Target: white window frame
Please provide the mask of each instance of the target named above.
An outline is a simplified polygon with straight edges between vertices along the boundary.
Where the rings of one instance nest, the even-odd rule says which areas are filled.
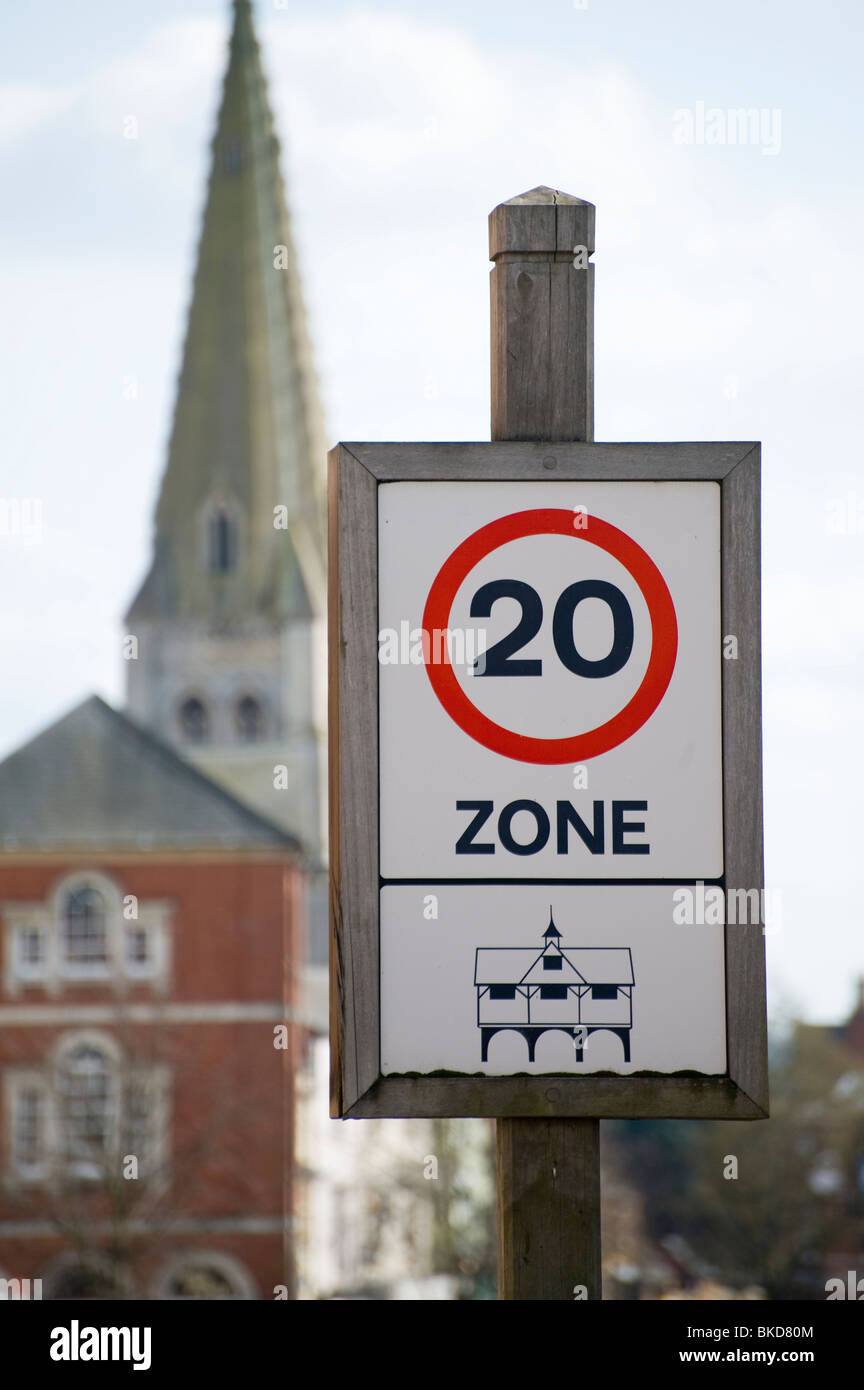
[[[57,939],[57,958],[58,972],[62,979],[73,981],[99,981],[112,979],[118,972],[118,965],[122,964],[118,952],[122,901],[117,885],[105,875],[97,872],[80,871],[68,876],[55,888],[53,900]],[[102,896],[105,909],[105,938],[106,960],[93,962],[70,961],[64,954],[65,916],[66,902],[71,895],[85,888],[91,888]]]
[[[105,1178],[105,1166],[101,1159],[75,1158],[66,1153],[67,1138],[63,1123],[63,1097],[59,1084],[59,1077],[70,1055],[82,1049],[96,1051],[105,1056],[107,1063],[106,1072],[109,1084],[109,1094],[106,1109],[107,1135],[103,1153],[108,1161],[117,1152],[119,1135],[119,1110],[122,1079],[122,1056],[116,1043],[109,1035],[99,1032],[79,1032],[63,1037],[54,1049],[52,1070],[53,1092],[56,1111],[55,1122],[57,1141],[56,1162],[66,1173],[77,1178],[99,1180]]]
[[[127,1087],[131,1083],[144,1087],[148,1094],[148,1126],[145,1141],[135,1156],[139,1162],[138,1176],[156,1189],[164,1189],[170,1181],[169,1166],[173,1076],[169,1065],[127,1061],[113,1036],[100,1030],[77,1030],[60,1036],[47,1060],[42,1064],[3,1069],[4,1166],[7,1180],[12,1186],[56,1183],[68,1179],[91,1182],[104,1181],[108,1172],[121,1176],[128,1135]],[[106,1056],[114,1095],[108,1111],[108,1141],[104,1150],[106,1163],[95,1159],[69,1159],[65,1152],[66,1137],[63,1131],[63,1099],[59,1085],[59,1074],[69,1054],[81,1048],[97,1049]],[[37,1090],[42,1098],[43,1128],[39,1163],[21,1165],[15,1150],[18,1110],[24,1092]]]
[[[5,1069],[3,1077],[3,1101],[4,1131],[6,1138],[5,1169],[11,1179],[22,1184],[42,1183],[51,1176],[51,1156],[56,1144],[54,1107],[49,1071],[46,1067],[33,1066]],[[16,1153],[17,1121],[21,1096],[28,1091],[37,1091],[42,1099],[43,1127],[40,1158],[36,1164],[21,1164]]]
[[[235,1301],[254,1300],[259,1297],[257,1285],[250,1271],[236,1257],[225,1252],[194,1248],[177,1254],[164,1265],[153,1283],[150,1296],[155,1300],[187,1302],[196,1300],[169,1292],[172,1280],[186,1270],[197,1266],[210,1267],[224,1278],[232,1287],[234,1292],[221,1298],[206,1301]]]
[[[11,935],[13,944],[15,972],[22,981],[44,982],[48,977],[50,964],[49,957],[48,924],[40,921],[26,920],[15,922]],[[25,938],[29,935],[36,935],[40,943],[40,959],[35,962],[27,959],[23,950]]]
[[[17,994],[22,986],[39,985],[50,987],[56,972],[55,948],[56,942],[51,927],[50,911],[44,902],[7,902],[2,905],[2,915],[4,923],[4,991],[10,996]],[[43,949],[43,958],[37,967],[24,960],[22,948],[23,933],[37,930],[42,937]]]
[[[138,915],[134,918],[123,917],[121,947],[123,976],[130,981],[148,981],[167,989],[170,966],[170,923],[172,912],[172,904],[165,900],[141,900],[138,905]],[[129,954],[129,942],[133,931],[142,931],[146,934],[147,948],[147,959],[141,963],[131,960]]]
[[[170,986],[171,959],[171,925],[174,903],[160,899],[140,899],[136,918],[127,918],[122,888],[103,872],[82,870],[66,875],[53,887],[46,900],[39,902],[6,902],[0,906],[4,927],[4,983],[6,995],[12,998],[29,988],[40,987],[53,997],[75,985],[109,984],[117,988],[136,983],[149,983],[157,994],[166,994]],[[105,907],[106,947],[107,960],[93,963],[71,962],[64,956],[64,908],[69,894],[89,886],[101,894]],[[42,941],[43,959],[36,964],[24,960],[22,947],[24,932],[38,931]],[[132,930],[144,930],[147,938],[147,961],[138,962],[129,959],[128,941]]]

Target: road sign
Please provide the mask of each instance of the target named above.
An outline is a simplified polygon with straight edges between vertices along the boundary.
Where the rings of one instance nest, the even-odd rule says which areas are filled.
[[[758,578],[758,445],[505,445],[348,445],[331,454],[331,633],[334,907],[336,1113],[346,1114],[748,1115],[761,1113],[764,1084],[764,1028],[759,1028],[762,917],[732,924],[716,908],[730,886],[761,897]]]
[[[384,879],[486,879],[717,878],[722,872],[720,549],[720,488],[716,482],[480,483],[397,482],[381,487],[379,498],[379,697],[381,765],[381,869]],[[413,648],[390,640],[407,629]]]

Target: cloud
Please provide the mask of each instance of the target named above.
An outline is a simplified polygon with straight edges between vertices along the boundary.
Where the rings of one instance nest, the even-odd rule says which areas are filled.
[[[66,111],[75,99],[75,89],[70,87],[52,87],[31,83],[10,83],[0,85],[0,149],[11,150],[21,146],[37,131],[56,122],[58,117]]]
[[[170,21],[152,29],[135,52],[111,61],[87,86],[85,100],[87,117],[92,133],[99,138],[122,138],[124,118],[134,116],[138,124],[138,140],[142,159],[153,170],[188,179],[190,154],[205,130],[208,138],[219,94],[216,73],[220,74],[226,54],[226,27],[223,21],[202,18]]]

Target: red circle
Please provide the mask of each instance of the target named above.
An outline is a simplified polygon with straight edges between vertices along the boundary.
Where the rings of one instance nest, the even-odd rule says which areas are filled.
[[[560,534],[595,544],[618,560],[634,578],[646,601],[652,628],[651,655],[642,682],[630,701],[612,719],[588,732],[567,738],[547,739],[518,734],[495,723],[475,707],[455,677],[445,642],[436,644],[440,649],[441,662],[430,661],[432,643],[424,642],[424,658],[430,682],[445,711],[465,733],[491,751],[519,761],[541,764],[562,764],[596,757],[619,745],[641,728],[658,706],[670,682],[677,656],[678,631],[674,604],[662,574],[646,552],[626,533],[602,519],[563,509],[536,509],[510,514],[481,527],[455,549],[441,567],[429,592],[423,616],[424,632],[446,631],[456,594],[466,576],[488,553],[511,541],[538,534]]]

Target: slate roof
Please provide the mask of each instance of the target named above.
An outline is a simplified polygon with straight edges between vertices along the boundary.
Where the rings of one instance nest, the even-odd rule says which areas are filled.
[[[0,763],[0,852],[40,849],[268,848],[299,851],[299,843],[180,758],[171,749],[94,694]]]

